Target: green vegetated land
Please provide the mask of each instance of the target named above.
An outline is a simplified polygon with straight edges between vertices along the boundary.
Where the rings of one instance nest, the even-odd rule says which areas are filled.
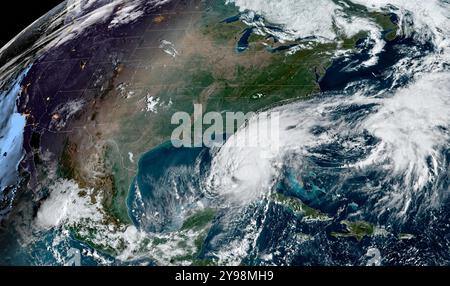
[[[335,51],[341,47],[336,43],[308,43],[310,47],[291,54],[270,51],[263,43],[273,44],[266,37],[254,34],[249,39],[249,48],[240,54],[236,50],[237,42],[246,26],[240,21],[226,24],[223,20],[239,13],[235,5],[225,5],[223,1],[212,1],[199,21],[195,24],[193,33],[200,33],[211,41],[215,48],[205,53],[195,53],[186,59],[182,59],[182,65],[165,73],[163,81],[172,84],[161,87],[156,96],[165,102],[171,101],[174,105],[149,117],[139,112],[121,121],[121,133],[115,140],[119,147],[108,150],[107,155],[111,164],[114,177],[115,193],[110,211],[122,221],[129,222],[125,200],[133,177],[124,167],[132,169],[136,168],[127,159],[129,150],[158,145],[170,139],[174,126],[170,125],[171,116],[177,111],[193,112],[193,103],[201,103],[206,107],[204,111],[232,111],[247,112],[260,110],[292,100],[306,99],[320,92],[318,80],[330,65]],[[396,33],[396,25],[389,19],[389,14],[369,13],[370,17],[385,30]],[[363,31],[352,38],[347,38],[343,35],[341,41],[345,47],[353,48],[358,40],[367,37],[367,32]],[[353,14],[361,13],[367,16],[367,12],[357,5],[350,5]],[[226,65],[228,56],[233,63],[238,58],[237,64]],[[262,60],[255,62],[248,60],[252,57]],[[224,50],[232,53],[221,54]]]
[[[232,5],[225,5],[223,0],[211,1],[198,23],[194,24],[195,31],[213,42],[213,48],[205,53],[195,53],[184,59],[179,67],[166,69],[164,73],[150,79],[156,83],[163,81],[165,85],[152,94],[167,106],[151,116],[140,111],[120,120],[120,131],[111,141],[104,154],[108,168],[112,174],[112,189],[104,203],[106,213],[124,224],[131,224],[126,203],[130,185],[136,173],[137,164],[128,160],[128,151],[133,150],[137,162],[140,154],[170,139],[173,128],[170,124],[172,114],[180,110],[193,114],[193,103],[201,103],[206,107],[204,111],[226,111],[247,112],[260,110],[292,100],[306,99],[320,92],[318,80],[330,65],[334,54],[341,47],[353,49],[357,41],[368,36],[367,31],[362,31],[352,38],[347,38],[342,34],[341,43],[308,43],[309,47],[292,54],[281,52],[272,52],[266,45],[277,45],[264,36],[255,34],[250,35],[248,49],[241,53],[237,52],[236,45],[246,25],[240,21],[225,24],[224,19],[238,14],[238,9]],[[174,258],[173,263],[191,261],[193,265],[214,265],[213,261],[200,259],[204,243],[212,223],[216,215],[216,210],[206,208],[186,218],[179,232],[181,237],[180,246],[189,245],[187,232],[195,231],[200,233],[194,240],[195,247],[185,255]],[[306,221],[331,220],[327,215],[305,204],[301,200],[275,193],[270,200],[284,206]],[[352,14],[370,16],[385,32],[386,41],[395,39],[398,27],[392,22],[388,13],[368,13],[365,8],[347,1]],[[344,221],[345,231],[331,233],[334,238],[353,238],[359,241],[374,234],[375,226],[363,221],[352,222]],[[96,230],[92,228],[85,229],[78,225],[70,228],[75,238],[85,242],[97,250],[114,256],[126,246],[119,245],[119,249],[106,245],[97,245],[95,239],[97,235]],[[60,171],[65,177],[77,177],[76,167],[71,164],[70,153],[74,147],[68,145],[64,154]],[[167,243],[167,238],[152,237],[142,242],[142,251]],[[400,239],[410,239],[411,236],[403,235]]]

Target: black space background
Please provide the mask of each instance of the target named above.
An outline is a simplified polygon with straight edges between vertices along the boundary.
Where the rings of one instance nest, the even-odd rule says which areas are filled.
[[[0,16],[0,47],[2,47],[24,29],[40,17],[64,0],[2,0],[2,12]]]

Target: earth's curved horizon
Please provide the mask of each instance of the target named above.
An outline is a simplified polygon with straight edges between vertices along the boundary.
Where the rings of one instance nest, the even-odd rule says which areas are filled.
[[[102,0],[88,1],[66,0],[43,16],[0,50],[0,265],[218,265],[448,265],[450,261],[450,210],[448,206],[450,184],[450,3],[444,0],[420,1],[382,0],[190,0]],[[178,142],[189,142],[218,126],[229,123],[226,116],[252,114],[232,128],[217,128],[210,145],[174,146],[173,136],[180,118],[189,123]],[[266,126],[276,116],[276,137],[265,136],[261,139],[267,148],[238,145],[249,137],[261,136],[260,125]]]

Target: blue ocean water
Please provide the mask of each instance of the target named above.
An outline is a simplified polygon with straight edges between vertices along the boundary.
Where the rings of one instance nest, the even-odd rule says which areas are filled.
[[[29,66],[20,73],[15,80],[10,89],[0,94],[0,200],[3,199],[2,194],[5,188],[9,186],[17,183],[17,178],[18,166],[23,157],[23,135],[26,122],[26,118],[17,112],[16,102],[22,88],[22,81],[32,66]],[[9,211],[9,208],[0,210],[0,219],[3,214]],[[8,198],[8,200],[12,200],[13,198]]]
[[[369,52],[373,47],[373,43],[367,46],[363,44],[365,40],[361,40],[356,44],[361,50],[361,52],[351,54],[350,56],[336,59],[327,70],[326,73],[319,81],[320,88],[322,92],[342,90],[350,83],[355,82],[359,82],[365,80],[370,80],[373,85],[377,84],[379,89],[390,88],[393,84],[393,77],[386,77],[385,72],[391,68],[403,58],[409,55],[415,55],[418,57],[422,57],[427,54],[433,52],[434,48],[432,43],[419,41],[411,37],[398,37],[391,41],[387,41],[384,50],[378,56],[378,61],[375,65],[367,67],[361,66],[365,61],[369,60],[371,56]],[[404,86],[411,79],[406,77],[397,82],[395,87]]]
[[[211,159],[207,148],[174,148],[171,142],[167,142],[143,155],[139,162],[139,169],[133,185],[131,186],[128,198],[129,217],[133,220],[134,225],[149,232],[158,232],[162,231],[175,230],[180,227],[182,223],[180,215],[184,209],[189,208],[190,201],[196,201],[192,198],[200,198],[200,182],[205,174],[208,170]]]

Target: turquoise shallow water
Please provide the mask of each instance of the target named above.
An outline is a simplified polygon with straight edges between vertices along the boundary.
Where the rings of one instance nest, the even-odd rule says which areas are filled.
[[[189,208],[189,204],[201,197],[200,189],[200,180],[209,169],[210,157],[208,150],[205,148],[174,148],[171,142],[167,142],[148,152],[141,157],[138,166],[138,173],[131,187],[127,201],[129,210],[129,215],[135,226],[149,232],[171,230],[177,229],[181,226],[182,222],[179,216],[184,209]]]

